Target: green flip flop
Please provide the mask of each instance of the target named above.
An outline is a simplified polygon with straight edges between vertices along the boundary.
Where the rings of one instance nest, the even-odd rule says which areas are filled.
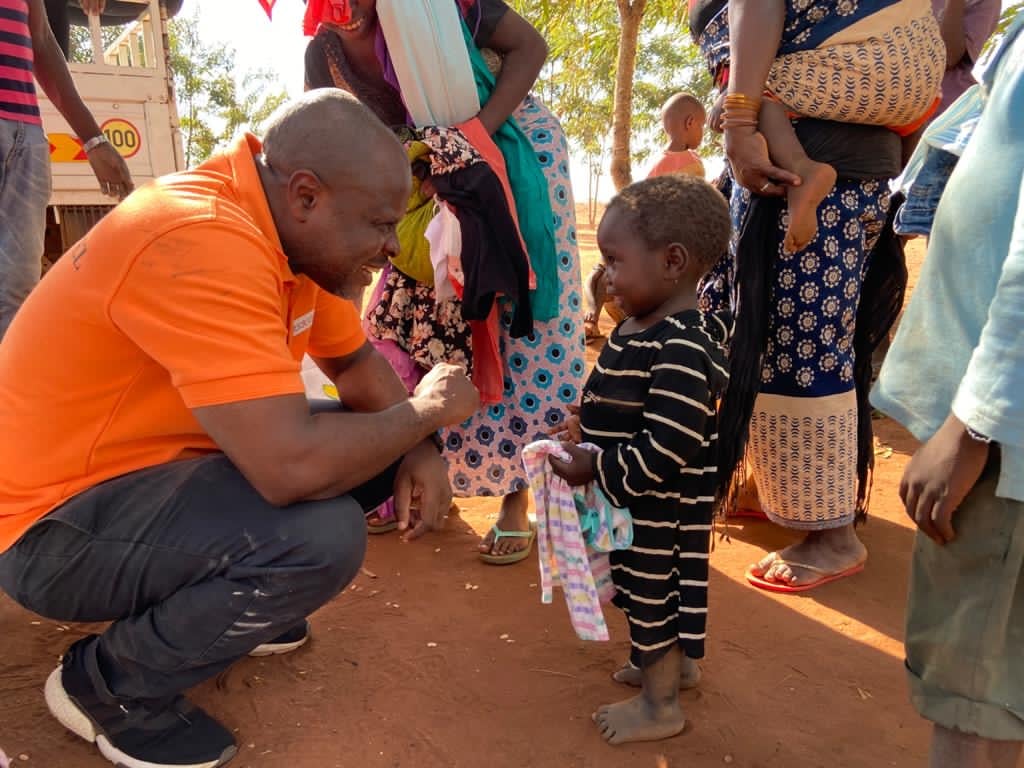
[[[503,538],[525,538],[529,540],[526,548],[504,555],[496,555],[489,553],[479,553],[480,559],[487,564],[496,565],[507,565],[519,562],[527,558],[531,553],[536,534],[536,526],[531,523],[529,531],[504,531],[498,528],[497,524],[493,525],[491,530],[494,536],[492,546]]]

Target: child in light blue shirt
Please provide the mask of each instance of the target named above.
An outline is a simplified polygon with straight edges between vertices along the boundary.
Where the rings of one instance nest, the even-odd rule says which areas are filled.
[[[983,109],[975,131],[940,200],[921,276],[871,398],[874,405],[907,427],[923,444],[907,467],[899,494],[919,530],[915,544],[906,627],[906,662],[913,701],[921,715],[935,724],[931,768],[1017,767],[1024,742],[1024,200],[1024,12],[1012,24],[982,83]]]

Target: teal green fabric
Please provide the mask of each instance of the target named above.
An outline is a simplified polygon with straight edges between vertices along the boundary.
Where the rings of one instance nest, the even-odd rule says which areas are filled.
[[[553,215],[547,182],[532,144],[510,117],[492,137],[501,151],[506,163],[509,181],[515,200],[520,229],[536,279],[536,289],[531,292],[531,305],[534,318],[539,321],[549,321],[559,316],[561,310],[558,305],[559,279]],[[463,31],[470,57],[481,103],[486,103],[495,86],[495,81],[477,47],[467,26],[463,20]]]

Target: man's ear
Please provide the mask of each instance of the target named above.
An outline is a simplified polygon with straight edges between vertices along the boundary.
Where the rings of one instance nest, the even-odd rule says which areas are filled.
[[[305,222],[317,207],[322,204],[322,199],[325,192],[325,187],[315,172],[307,170],[299,170],[292,173],[288,180],[287,186],[288,204],[289,210],[297,220]]]

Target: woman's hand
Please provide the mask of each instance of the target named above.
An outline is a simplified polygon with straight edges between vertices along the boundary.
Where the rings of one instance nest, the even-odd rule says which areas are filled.
[[[737,182],[754,193],[765,196],[783,196],[787,185],[798,186],[801,182],[800,177],[776,166],[771,162],[765,137],[753,127],[729,127],[725,132],[725,150]]]
[[[720,93],[708,115],[707,122],[707,127],[712,131],[716,133],[723,133],[722,121],[724,110],[725,91]]]
[[[81,0],[80,4],[82,9],[85,14],[90,15],[97,16],[103,13],[105,9],[106,0]]]

